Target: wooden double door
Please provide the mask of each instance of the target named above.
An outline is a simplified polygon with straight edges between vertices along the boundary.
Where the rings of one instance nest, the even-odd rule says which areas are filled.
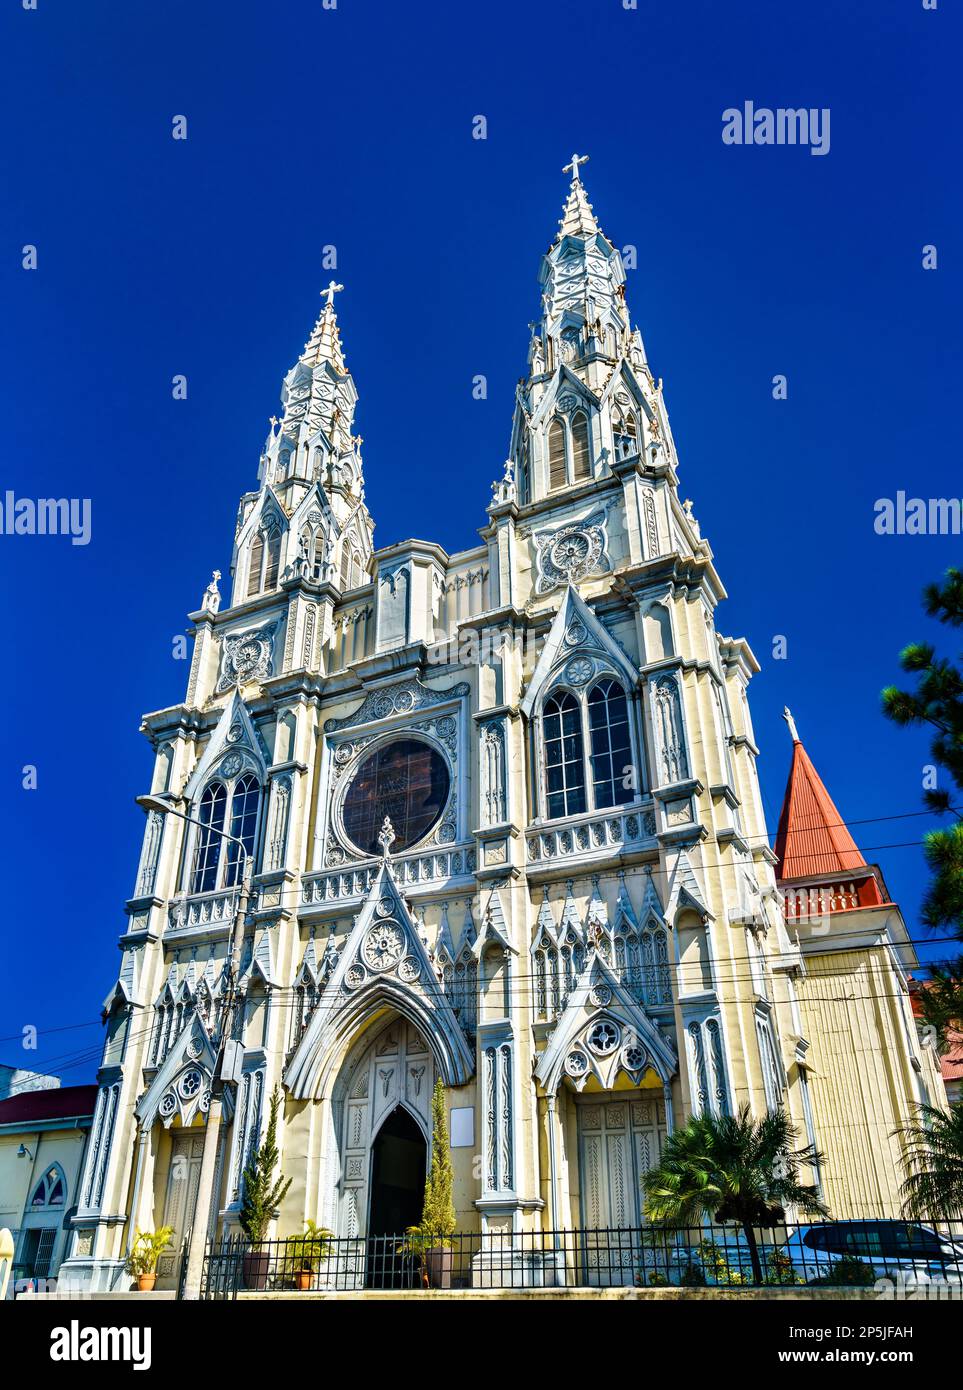
[[[158,1288],[172,1288],[176,1280],[178,1258],[195,1218],[205,1131],[201,1128],[171,1132],[171,1156],[166,1190],[162,1225],[173,1227],[170,1252],[160,1258],[158,1265]]]
[[[642,1177],[659,1160],[666,1133],[665,1105],[662,1099],[639,1098],[639,1093],[628,1092],[616,1098],[580,1097],[577,1103],[580,1161],[581,1224],[584,1229],[583,1254],[587,1282],[594,1284],[633,1284],[642,1264],[640,1230],[643,1219]]]

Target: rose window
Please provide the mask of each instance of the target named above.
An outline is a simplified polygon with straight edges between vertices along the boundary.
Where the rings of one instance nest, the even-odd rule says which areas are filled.
[[[392,968],[400,961],[405,952],[405,936],[400,926],[392,921],[385,921],[377,924],[369,930],[362,947],[362,955],[366,964],[373,970],[382,971]]]
[[[646,1068],[647,1058],[645,1050],[636,1044],[630,1044],[623,1049],[622,1058],[623,1064],[628,1071],[639,1072]]]
[[[576,1077],[581,1077],[587,1071],[588,1065],[588,1059],[584,1053],[577,1049],[570,1052],[566,1058],[565,1067],[566,1072],[571,1076]]]
[[[613,1052],[620,1042],[620,1033],[618,1028],[611,1020],[602,1020],[594,1025],[588,1035],[587,1041],[590,1048],[599,1056],[605,1056]]]
[[[364,854],[381,855],[378,837],[386,816],[390,821],[395,836],[392,847],[395,853],[407,849],[425,837],[441,817],[449,797],[451,779],[447,762],[438,750],[420,739],[400,738],[380,746],[362,760],[348,787],[342,807],[342,820],[347,837]]]
[[[202,1083],[201,1073],[196,1069],[191,1069],[184,1073],[179,1084],[179,1090],[182,1097],[186,1100],[190,1100],[200,1091]]]

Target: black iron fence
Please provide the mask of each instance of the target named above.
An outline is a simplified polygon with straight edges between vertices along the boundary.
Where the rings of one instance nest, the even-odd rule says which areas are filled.
[[[242,1292],[345,1292],[366,1290],[485,1289],[514,1290],[584,1287],[641,1286],[725,1287],[872,1286],[884,1278],[898,1288],[927,1284],[951,1297],[963,1297],[963,1239],[943,1226],[897,1221],[829,1221],[746,1229],[730,1224],[667,1229],[658,1227],[469,1233],[433,1240],[401,1235],[333,1237],[320,1241],[294,1237],[257,1243],[234,1237],[207,1248],[201,1293],[207,1298],[233,1298]]]

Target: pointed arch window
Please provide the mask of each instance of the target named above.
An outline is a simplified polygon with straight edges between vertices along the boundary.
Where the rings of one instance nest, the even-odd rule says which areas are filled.
[[[315,534],[311,556],[311,568],[312,578],[317,581],[321,579],[323,574],[323,563],[325,540],[323,533],[319,531]]]
[[[279,529],[273,529],[268,535],[263,587],[267,591],[275,588],[277,584],[280,560],[281,542],[281,537]]]
[[[632,751],[627,701],[622,687],[613,680],[601,680],[592,687],[587,698],[593,789],[596,808],[627,804],[634,799],[632,779],[625,776],[625,769],[632,766]]]
[[[219,781],[214,781],[207,786],[202,795],[197,818],[201,823],[197,838],[192,888],[194,893],[210,891],[217,887],[218,866],[227,799],[226,787]]]
[[[613,418],[613,430],[616,459],[623,459],[631,457],[638,453],[638,439],[636,419],[633,413],[629,412],[622,413],[618,412]]]
[[[231,800],[230,834],[242,842],[249,858],[253,857],[260,796],[259,784],[253,774],[247,774],[238,780],[233,789]],[[225,886],[234,886],[238,881],[240,874],[239,862],[241,858],[240,845],[228,840],[226,847]]]
[[[274,589],[277,585],[280,561],[281,545],[281,530],[275,520],[259,530],[252,541],[250,554],[246,597],[251,598],[264,591]]]
[[[241,875],[240,846],[225,838],[224,831],[242,841],[252,863],[255,851],[261,801],[261,788],[256,776],[247,771],[232,783],[216,778],[205,787],[198,805],[197,818],[200,823],[196,833],[190,891],[194,893],[202,893],[236,885]]]
[[[258,531],[252,543],[250,555],[247,594],[248,598],[254,597],[260,592],[264,553],[264,536]]]
[[[549,490],[563,489],[567,482],[565,436],[564,426],[561,420],[556,417],[550,426],[548,435],[549,453]]]
[[[588,419],[585,413],[580,410],[573,415],[571,423],[572,436],[573,480],[578,481],[591,477],[591,466],[589,444]]]
[[[642,791],[626,693],[618,681],[605,675],[585,691],[554,691],[542,705],[541,730],[545,777],[544,815],[553,819],[632,803]]]
[[[545,755],[547,801],[549,817],[553,819],[582,813],[587,809],[581,710],[578,702],[572,693],[564,691],[548,698],[543,709],[543,732]]]
[[[518,497],[521,505],[527,504],[530,499],[530,463],[529,442],[526,432],[521,441],[517,474],[518,480]]]
[[[44,1174],[35,1188],[30,1203],[30,1210],[51,1207],[62,1207],[66,1204],[67,1186],[63,1170],[59,1164],[55,1162]]]

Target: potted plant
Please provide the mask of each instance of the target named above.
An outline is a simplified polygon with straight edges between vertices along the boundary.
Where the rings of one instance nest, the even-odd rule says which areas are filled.
[[[319,1266],[328,1255],[333,1234],[329,1229],[318,1227],[312,1219],[305,1222],[305,1233],[289,1241],[288,1247],[290,1264],[297,1289],[306,1292],[311,1286],[311,1281]]]
[[[439,1077],[432,1098],[432,1146],[421,1223],[408,1228],[402,1250],[417,1259],[425,1286],[450,1289],[453,1258],[452,1239],[457,1225],[453,1202],[453,1176],[443,1083]]]
[[[270,1261],[269,1251],[260,1248],[270,1223],[276,1216],[292,1181],[275,1174],[280,1158],[276,1140],[278,1114],[282,1097],[280,1087],[276,1084],[270,1099],[268,1123],[263,1143],[257,1148],[243,1175],[244,1189],[239,1216],[239,1223],[252,1248],[245,1253],[242,1263],[246,1287],[259,1290],[265,1287]]]
[[[156,1282],[159,1256],[171,1247],[171,1237],[175,1228],[171,1226],[165,1226],[156,1231],[138,1232],[126,1261],[127,1272],[137,1279],[138,1291],[148,1292],[153,1290]]]

